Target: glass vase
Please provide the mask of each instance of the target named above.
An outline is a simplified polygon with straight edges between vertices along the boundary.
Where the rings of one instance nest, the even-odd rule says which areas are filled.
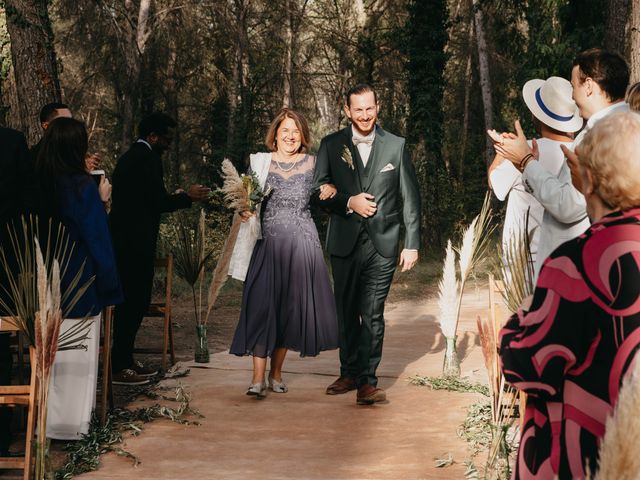
[[[495,424],[491,424],[491,430],[492,438],[485,472],[487,480],[499,480],[511,478],[510,459],[511,448],[507,436],[509,432],[509,425]]]
[[[194,357],[195,362],[200,363],[209,363],[210,358],[207,339],[207,325],[201,324],[196,325],[196,339]]]
[[[43,443],[37,438],[33,443],[33,447],[36,457],[34,477],[37,480],[54,480],[55,478],[54,471],[52,467],[49,451],[50,451],[50,439],[45,438]]]
[[[452,337],[445,337],[446,343],[446,348],[444,357],[443,368],[443,377],[460,377],[461,373],[460,365],[460,361],[457,354],[456,345],[457,335]]]

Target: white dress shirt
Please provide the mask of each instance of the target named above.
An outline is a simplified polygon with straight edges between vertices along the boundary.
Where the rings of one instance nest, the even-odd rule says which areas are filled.
[[[362,136],[352,125],[352,140],[358,151],[365,167],[366,167],[372,148],[373,142],[375,139],[376,128],[374,127],[370,133],[366,136]]]
[[[582,141],[587,132],[600,120],[604,118],[609,115],[620,112],[624,112],[629,111],[629,105],[625,102],[619,102],[611,105],[599,111],[591,116],[587,121],[586,125],[580,132],[576,137],[573,143],[572,150],[575,150],[575,147],[579,145]]]
[[[151,150],[153,150],[152,146],[145,140],[141,138],[137,140],[136,143],[141,143],[145,145]]]

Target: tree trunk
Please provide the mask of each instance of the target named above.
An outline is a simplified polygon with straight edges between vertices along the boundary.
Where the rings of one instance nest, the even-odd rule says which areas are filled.
[[[36,144],[41,136],[39,113],[42,106],[50,102],[61,101],[61,92],[57,69],[57,62],[53,42],[53,34],[47,8],[48,0],[5,0],[5,11],[7,27],[11,42],[11,51],[19,110],[11,112],[11,124],[24,132],[30,145]]]
[[[165,85],[165,90],[166,112],[175,120],[179,123],[179,89],[177,68],[178,62],[178,46],[175,37],[169,38],[169,52],[167,64],[167,75]],[[180,131],[179,127],[174,133],[174,137],[171,146],[170,155],[168,155],[169,168],[164,170],[169,173],[170,185],[180,185],[181,181],[181,142]]]
[[[473,80],[472,69],[472,49],[474,30],[474,23],[472,19],[469,23],[469,37],[468,39],[469,51],[465,73],[464,104],[462,135],[462,142],[459,155],[460,155],[458,178],[460,182],[464,182],[464,165],[468,135],[470,107],[470,100],[471,88]]]
[[[635,1],[631,5],[630,28],[630,52],[629,56],[630,60],[631,77],[630,80],[632,84],[640,81],[640,3]]]
[[[480,84],[482,98],[484,110],[484,115],[485,129],[491,129],[493,121],[493,112],[491,81],[490,79],[487,46],[484,27],[483,13],[479,4],[479,0],[472,0],[474,12],[474,20],[478,53],[479,64]],[[487,165],[490,165],[493,155],[493,146],[490,138],[486,135],[486,151],[485,153]]]
[[[125,5],[129,15],[126,21],[127,29],[126,44],[124,49],[127,73],[127,81],[123,86],[121,109],[122,130],[121,139],[121,149],[126,150],[133,141],[134,135],[135,120],[138,112],[138,106],[140,94],[140,86],[143,56],[146,50],[151,32],[149,22],[152,0],[141,0],[136,12],[135,6],[131,0],[126,0]]]
[[[232,23],[235,29],[234,34],[234,49],[232,61],[231,78],[227,85],[227,94],[229,106],[229,115],[227,129],[227,152],[237,167],[241,167],[240,162],[242,155],[242,144],[246,139],[242,139],[245,129],[245,122],[248,108],[245,100],[247,81],[250,69],[248,52],[249,48],[249,43],[247,31],[247,18],[250,0],[231,0],[230,5],[232,16]]]
[[[630,2],[629,0],[608,0],[608,7],[606,29],[604,45],[607,50],[615,51],[624,56],[626,49],[626,25],[628,17]]]
[[[286,48],[285,60],[283,76],[283,107],[291,107],[293,103],[292,81],[293,61],[294,37],[294,15],[292,11],[292,6],[293,0],[285,0],[285,9],[287,13],[286,24],[286,36],[285,40]]]
[[[354,4],[355,14],[356,25],[358,29],[362,29],[365,27],[367,20],[367,14],[365,6],[363,0],[355,0]]]

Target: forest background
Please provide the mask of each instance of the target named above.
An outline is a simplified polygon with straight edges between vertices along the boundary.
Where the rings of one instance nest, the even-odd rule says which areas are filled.
[[[479,210],[487,187],[486,168],[493,156],[485,132],[487,128],[511,129],[514,118],[520,118],[531,135],[532,124],[519,94],[526,80],[554,75],[569,78],[573,56],[585,48],[601,46],[621,52],[632,66],[632,81],[639,81],[640,55],[640,2],[627,0],[19,0],[0,1],[0,124],[23,130],[32,146],[42,135],[37,116],[42,105],[52,101],[67,102],[77,118],[85,119],[91,134],[90,150],[100,152],[107,172],[135,138],[135,125],[144,115],[164,109],[180,123],[171,150],[164,156],[165,178],[169,190],[195,182],[213,186],[218,183],[221,160],[229,157],[240,170],[245,170],[250,152],[264,151],[263,138],[272,116],[284,105],[302,111],[310,123],[315,150],[323,136],[347,124],[342,108],[344,92],[354,83],[369,82],[379,91],[381,126],[408,139],[421,187],[425,251],[440,255],[447,238]],[[217,197],[205,207],[216,245],[223,243],[230,218]]]

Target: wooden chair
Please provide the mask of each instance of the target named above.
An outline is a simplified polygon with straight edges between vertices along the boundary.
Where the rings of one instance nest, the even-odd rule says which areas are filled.
[[[108,410],[112,409],[114,405],[112,383],[111,356],[113,307],[109,306],[104,309],[102,316],[102,342],[101,346],[102,356],[102,380],[101,389],[100,412],[100,421],[101,425],[105,425]]]
[[[28,354],[28,349],[25,344],[24,338],[24,334],[19,331],[15,331],[15,336],[11,338],[10,348],[14,351],[17,358],[17,366],[18,372],[17,381],[21,384],[26,384],[25,373],[25,349]]]
[[[502,281],[496,280],[491,273],[489,277],[490,317],[493,321],[494,329],[494,334],[497,342],[499,332],[506,319],[504,311],[504,304],[502,296],[504,292],[504,285]],[[526,403],[526,393],[519,391],[518,406],[521,428],[524,417]]]
[[[171,311],[172,279],[173,273],[173,258],[171,254],[164,258],[156,259],[154,266],[157,269],[165,269],[165,277],[164,281],[165,291],[165,295],[164,302],[157,302],[151,303],[144,317],[159,318],[163,318],[163,339],[162,348],[135,348],[133,352],[140,353],[162,353],[162,369],[167,370],[167,354],[169,354],[172,366],[175,362],[175,356]]]
[[[27,425],[25,439],[25,453],[24,457],[0,457],[0,469],[22,469],[24,473],[23,478],[26,480],[30,479],[33,466],[32,446],[35,432],[37,383],[35,363],[35,349],[30,346],[29,351],[31,366],[30,384],[26,385],[0,385],[0,405],[11,406],[24,406],[28,407]],[[0,319],[0,332],[14,332],[19,331],[10,317],[4,317]]]

